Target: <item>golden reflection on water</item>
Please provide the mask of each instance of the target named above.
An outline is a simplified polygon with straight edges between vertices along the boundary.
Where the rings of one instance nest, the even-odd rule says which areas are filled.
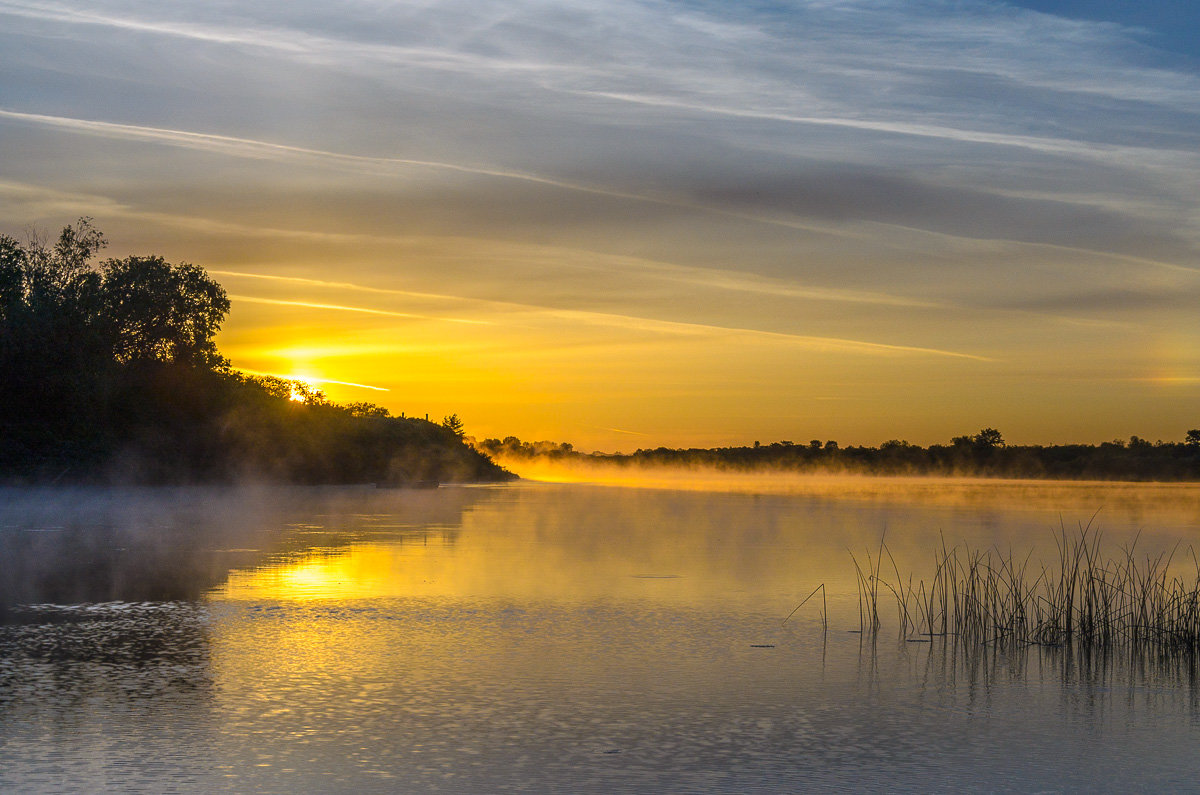
[[[742,569],[734,560],[732,571],[714,572],[708,560],[687,554],[665,555],[646,547],[622,549],[592,556],[578,540],[547,542],[534,549],[509,536],[515,547],[505,550],[486,543],[449,545],[439,540],[420,547],[398,541],[375,543],[354,542],[337,549],[318,549],[301,556],[231,572],[225,582],[209,592],[209,598],[218,601],[335,601],[404,598],[449,600],[560,601],[572,602],[589,599],[646,599],[676,603],[703,604],[722,592],[742,590]],[[671,539],[658,539],[663,548],[671,545]]]
[[[407,503],[396,503],[394,515],[331,517],[319,532],[306,528],[290,551],[253,568],[235,569],[209,596],[220,601],[404,598],[563,602],[607,600],[700,606],[739,602],[785,613],[819,583],[835,596],[856,593],[852,553],[861,560],[884,539],[901,569],[921,577],[942,542],[1055,558],[1055,535],[1094,522],[1113,550],[1140,533],[1139,548],[1149,552],[1200,543],[1200,488],[1195,485],[1064,483],[857,478],[849,485],[821,479],[803,485],[807,493],[742,492],[746,479],[727,479],[728,490],[663,488],[636,489],[529,483],[476,493],[455,524],[406,523]],[[453,489],[435,493],[453,499]]]
[[[876,476],[835,473],[800,473],[780,471],[739,472],[700,467],[627,466],[554,461],[549,459],[504,460],[503,464],[526,479],[538,482],[673,491],[785,496],[849,503],[872,503],[883,506],[937,510],[961,508],[997,516],[1041,514],[1051,520],[1061,516],[1068,528],[1088,521],[1094,515],[1099,525],[1135,523],[1151,530],[1174,529],[1188,531],[1200,530],[1200,482],[1160,482],[1092,481],[916,476]]]
[[[452,576],[446,576],[449,562],[444,553],[445,541],[436,540],[424,544],[393,541],[375,543],[355,542],[339,548],[319,548],[259,567],[231,572],[226,582],[211,592],[209,597],[222,600],[341,600],[415,596],[448,596],[458,592]]]
[[[532,485],[492,493],[463,513],[458,527],[429,531],[417,527],[376,537],[348,517],[316,534],[320,546],[303,546],[249,568],[236,569],[208,595],[216,601],[331,600],[409,597],[450,600],[557,601],[633,600],[675,604],[704,605],[745,598],[790,601],[813,566],[829,570],[831,558],[848,563],[843,545],[805,538],[824,525],[773,500],[766,502],[743,495],[685,495],[631,490],[617,495],[607,489]]]

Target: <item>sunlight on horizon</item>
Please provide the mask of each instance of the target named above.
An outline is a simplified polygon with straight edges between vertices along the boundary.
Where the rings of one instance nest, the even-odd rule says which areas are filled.
[[[610,453],[640,446],[704,447],[814,438],[874,446],[894,437],[925,445],[994,426],[1015,444],[1096,443],[1117,438],[1179,439],[1194,423],[1200,395],[1200,268],[1197,50],[1179,39],[1192,12],[1176,2],[1169,16],[1053,3],[823,3],[667,5],[630,0],[571,5],[471,6],[471,30],[488,31],[488,45],[460,33],[464,5],[440,1],[404,5],[261,3],[230,9],[209,3],[66,2],[5,5],[0,63],[15,91],[0,110],[0,234],[58,227],[86,214],[111,241],[105,257],[151,253],[204,266],[231,295],[232,310],[215,343],[237,369],[310,376],[335,402],[375,401],[396,414],[459,415],[475,437],[550,439]]]
[[[1133,435],[1170,441],[1181,439],[1189,420],[1164,414],[1110,416],[1114,407],[1153,401],[1180,414],[1199,383],[1172,366],[1173,376],[1148,379],[1121,378],[1098,391],[1108,379],[1098,375],[1078,380],[1056,374],[1025,378],[1023,388],[1001,404],[991,404],[996,387],[1028,365],[961,358],[936,350],[894,348],[720,328],[476,302],[473,325],[455,324],[409,312],[408,298],[386,295],[367,295],[371,305],[399,312],[374,314],[280,304],[235,306],[217,342],[235,366],[254,372],[289,373],[318,387],[336,402],[376,402],[398,415],[463,416],[471,436],[569,441],[584,450],[629,451],[635,447],[748,445],[754,441],[833,439],[842,444],[877,444],[894,437],[920,444],[945,443],[953,436],[987,426],[999,427],[1013,443],[1095,443]],[[265,281],[274,296],[327,287]],[[1087,390],[1087,399],[1071,402],[1061,398],[1067,387]],[[1060,346],[1069,345],[1070,334],[1060,336]]]

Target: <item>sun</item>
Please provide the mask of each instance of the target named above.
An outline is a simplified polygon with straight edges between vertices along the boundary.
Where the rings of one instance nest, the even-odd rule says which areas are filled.
[[[319,384],[321,381],[308,374],[303,375],[293,374],[287,377],[288,381],[292,382],[291,390],[289,396],[289,400],[297,402],[303,402],[309,399],[320,391]]]

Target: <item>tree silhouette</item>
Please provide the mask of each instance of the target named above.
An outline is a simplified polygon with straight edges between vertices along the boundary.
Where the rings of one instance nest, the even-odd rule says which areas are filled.
[[[1005,442],[1000,432],[993,428],[984,428],[977,434],[972,439],[974,446],[979,449],[991,449],[1005,446]]]
[[[190,363],[219,367],[225,363],[218,353],[212,339],[231,306],[225,291],[199,267],[186,263],[174,265],[157,256],[135,256],[109,260],[101,266],[101,312],[106,332],[111,342],[113,358],[120,363],[152,361]]]
[[[462,437],[464,434],[464,424],[457,414],[453,414],[446,416],[443,420],[442,425],[457,436]]]
[[[54,458],[70,450],[76,451],[94,446],[100,433],[94,415],[96,396],[107,392],[113,365],[107,341],[99,323],[100,276],[88,263],[105,244],[103,236],[91,226],[90,219],[82,218],[75,225],[64,228],[53,246],[41,236],[33,235],[24,247],[11,237],[0,237],[0,437],[4,440],[0,461]]]
[[[110,478],[143,482],[229,481],[247,474],[300,483],[377,482],[400,470],[422,479],[504,479],[508,474],[461,441],[462,424],[455,414],[446,418],[445,429],[424,421],[390,417],[384,408],[363,403],[344,408],[331,403],[320,390],[306,383],[233,372],[212,341],[231,305],[223,289],[197,265],[170,263],[158,256],[132,256],[95,263],[106,241],[87,218],[82,218],[50,242],[48,236],[32,234],[24,244],[0,235],[0,478],[46,480]]]

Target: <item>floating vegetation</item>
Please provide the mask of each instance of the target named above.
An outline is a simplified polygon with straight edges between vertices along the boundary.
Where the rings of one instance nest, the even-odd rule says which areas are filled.
[[[881,626],[880,612],[894,606],[902,639],[944,636],[966,646],[1086,646],[1097,650],[1129,646],[1193,653],[1200,648],[1200,560],[1191,547],[1181,563],[1178,546],[1169,553],[1141,556],[1136,550],[1137,538],[1110,555],[1102,549],[1101,534],[1088,524],[1074,533],[1062,528],[1055,539],[1059,558],[1052,565],[1031,565],[1032,551],[1022,557],[993,548],[975,549],[964,545],[947,547],[944,540],[934,556],[933,575],[927,580],[904,575],[884,542],[866,554],[865,563],[852,555],[857,573],[860,629],[864,634],[877,635]]]

